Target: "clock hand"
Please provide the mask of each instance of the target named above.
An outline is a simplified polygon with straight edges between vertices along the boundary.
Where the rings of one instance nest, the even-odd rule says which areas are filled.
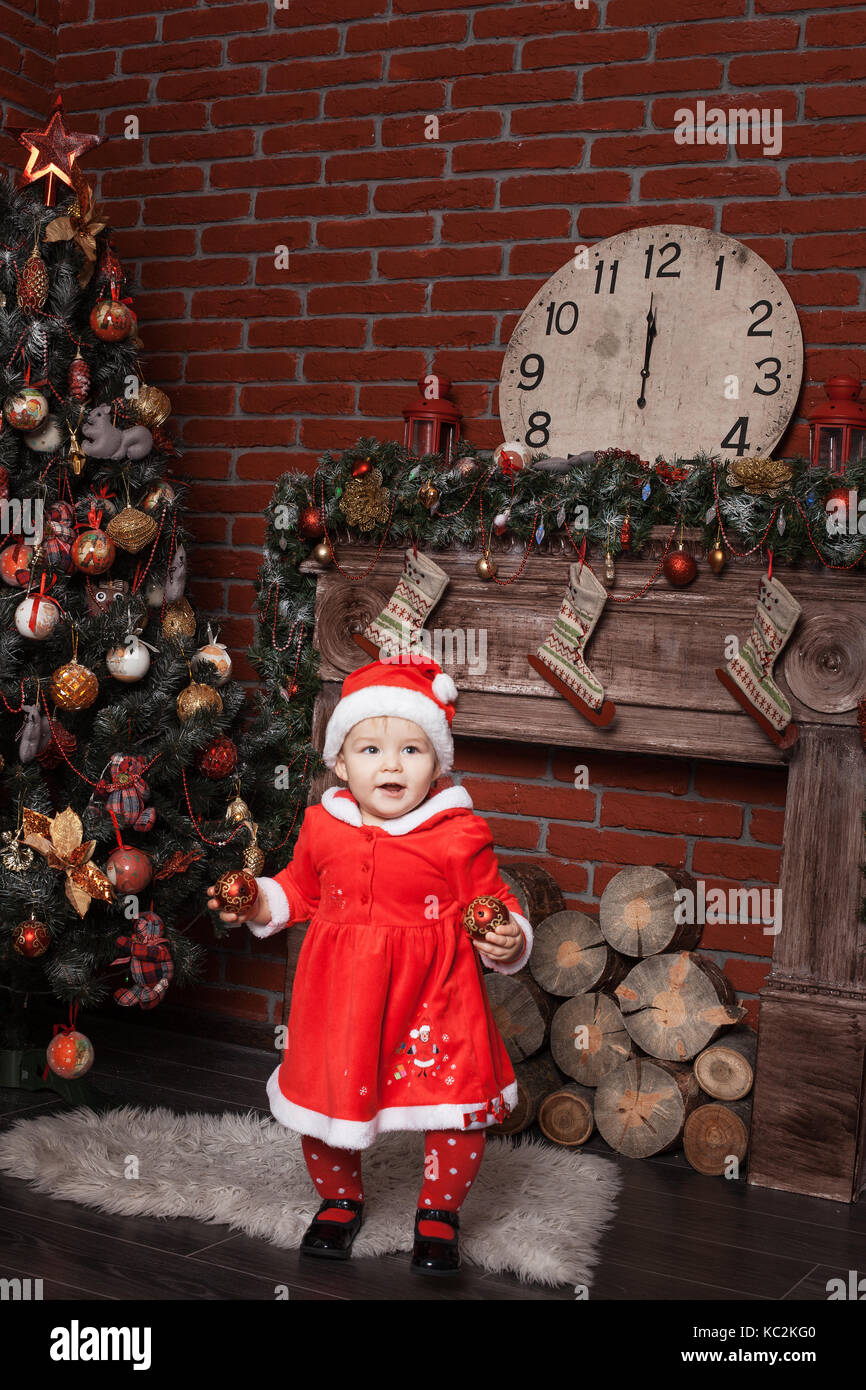
[[[644,409],[646,403],[645,390],[647,378],[650,374],[650,358],[653,342],[657,335],[656,318],[653,306],[653,295],[651,294],[650,307],[647,316],[647,328],[644,363],[640,373],[642,378],[641,394],[637,401],[638,408]]]

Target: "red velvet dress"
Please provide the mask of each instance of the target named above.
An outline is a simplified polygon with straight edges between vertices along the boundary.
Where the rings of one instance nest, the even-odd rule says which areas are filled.
[[[523,929],[528,945],[519,960],[492,968],[511,974],[527,962],[532,943],[532,929],[500,875],[487,822],[473,812],[469,794],[452,786],[384,827],[362,825],[358,804],[347,789],[332,788],[306,812],[291,863],[274,878],[257,880],[273,912],[270,924],[249,930],[264,937],[294,922],[310,921],[297,963],[285,1051],[267,1086],[272,1113],[282,1124],[338,1147],[362,1149],[385,1130],[480,1129],[496,1123],[513,1109],[518,1094],[513,1069],[490,1009],[479,956],[460,922],[463,906],[480,893],[500,897]]]

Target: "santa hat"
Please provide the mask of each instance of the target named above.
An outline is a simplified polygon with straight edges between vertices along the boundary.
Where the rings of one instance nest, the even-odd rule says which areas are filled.
[[[453,764],[453,742],[451,732],[457,689],[453,681],[436,662],[420,655],[402,655],[398,660],[370,662],[351,673],[343,682],[341,698],[328,721],[322,757],[327,766],[333,769],[345,737],[358,722],[371,717],[394,716],[416,723],[424,730],[433,745],[442,774],[449,772]]]

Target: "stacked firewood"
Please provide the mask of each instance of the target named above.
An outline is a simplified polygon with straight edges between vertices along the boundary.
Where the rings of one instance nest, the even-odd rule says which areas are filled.
[[[646,1157],[682,1146],[689,1163],[703,1174],[735,1174],[747,1151],[756,1040],[729,980],[711,958],[695,950],[703,930],[677,905],[677,890],[687,890],[696,903],[696,884],[689,873],[670,867],[628,867],[615,874],[602,896],[598,919],[567,908],[557,883],[540,866],[503,865],[503,876],[534,926],[534,948],[528,965],[511,976],[489,971],[484,978],[495,1018],[515,1070],[519,1101],[499,1132],[514,1134],[536,1122],[549,1139],[569,1147],[583,1144],[596,1129],[613,1150],[632,1157]]]

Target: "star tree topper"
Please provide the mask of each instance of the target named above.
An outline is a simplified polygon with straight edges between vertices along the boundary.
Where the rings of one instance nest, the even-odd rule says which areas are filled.
[[[74,176],[73,168],[76,158],[102,143],[102,137],[69,130],[66,124],[62,96],[58,93],[49,122],[44,130],[10,127],[10,131],[23,146],[31,152],[23,174],[25,182],[31,183],[47,176],[46,205],[53,203],[53,181],[55,176],[71,187]]]

